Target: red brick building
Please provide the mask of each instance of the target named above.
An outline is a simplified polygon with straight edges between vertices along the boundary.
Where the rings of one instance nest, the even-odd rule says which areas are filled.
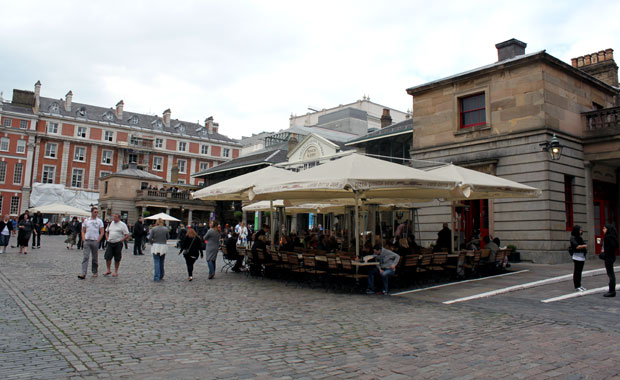
[[[163,111],[162,117],[125,111],[123,100],[119,101],[115,107],[105,107],[73,102],[73,93],[69,90],[64,99],[41,97],[41,84],[37,81],[34,91],[14,90],[11,103],[0,98],[0,213],[18,214],[29,207],[29,199],[33,183],[64,184],[67,189],[98,192],[99,177],[119,171],[131,164],[160,177],[166,182],[200,185],[190,174],[218,165],[239,156],[241,146],[238,142],[219,133],[219,125],[210,117],[201,124],[172,119],[170,110]]]

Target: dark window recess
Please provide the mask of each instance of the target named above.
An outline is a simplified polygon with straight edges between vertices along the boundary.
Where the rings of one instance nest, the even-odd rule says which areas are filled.
[[[460,99],[460,128],[467,128],[486,124],[485,95],[484,93],[466,97]]]
[[[574,176],[568,175],[564,175],[564,184],[565,204],[566,226],[566,231],[571,231],[573,227],[574,223],[573,214],[573,192]]]

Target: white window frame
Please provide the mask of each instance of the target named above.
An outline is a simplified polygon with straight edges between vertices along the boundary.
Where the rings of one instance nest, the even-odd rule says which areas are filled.
[[[6,177],[7,165],[6,161],[0,161],[0,183],[5,183]]]
[[[88,138],[88,128],[84,126],[77,126],[76,129],[76,137],[81,138]],[[83,129],[83,133],[84,134],[80,133]]]
[[[21,185],[21,184],[23,177],[23,170],[24,166],[23,163],[15,163],[14,168],[13,184],[17,185]]]
[[[182,152],[186,152],[187,147],[187,143],[184,141],[178,141],[178,151]]]
[[[164,142],[163,138],[155,138],[155,142],[154,147],[157,148],[163,148],[163,144]]]
[[[152,170],[157,171],[163,171],[163,168],[164,158],[160,156],[154,156],[153,159],[153,163]],[[159,165],[156,165],[156,161],[157,163],[159,160]]]
[[[19,209],[20,197],[18,196],[12,196],[11,198],[10,209],[10,213],[11,215],[15,215],[19,214]]]
[[[199,167],[200,167],[200,171],[201,171],[209,169],[209,165],[210,166],[208,162],[200,162]]]
[[[3,122],[3,126],[6,127],[11,127],[12,123],[12,119],[7,117],[5,117]]]
[[[113,159],[114,151],[110,150],[102,150],[102,155],[101,164],[104,165],[113,165]],[[109,157],[106,157],[106,154],[109,154]]]
[[[182,159],[178,159],[177,162],[177,166],[179,169],[179,173],[182,174],[186,174],[187,172],[187,160]],[[182,167],[182,171],[181,168],[181,163],[183,164]]]
[[[206,144],[202,144],[201,147],[201,154],[206,155],[208,155],[209,147],[210,146]]]
[[[72,169],[71,182],[71,187],[76,188],[83,188],[84,182],[84,169],[78,168],[74,168]],[[79,173],[80,178],[79,179],[79,183],[75,174]]]
[[[42,173],[41,182],[51,184],[55,183],[56,167],[52,165],[43,165],[42,169]],[[50,170],[51,168],[51,172],[50,174]]]
[[[86,156],[87,152],[86,147],[82,146],[75,146],[74,150],[73,161],[78,162],[86,162]],[[78,150],[82,150],[83,148],[83,155],[80,160],[80,158],[78,155]]]
[[[178,179],[177,182],[179,184],[186,184],[185,180],[183,179]]]
[[[228,157],[226,158],[230,157],[230,148],[224,148],[223,146],[222,151],[222,157]]]
[[[16,149],[16,153],[25,153],[26,151],[26,140],[25,140],[22,139],[17,141]]]
[[[47,158],[51,158],[56,159],[58,154],[58,144],[56,143],[48,143],[50,142],[46,143],[44,157]],[[54,147],[53,148],[53,149],[50,148]]]
[[[58,134],[59,132],[59,123],[57,122],[48,122],[46,129],[47,133],[50,134]],[[54,129],[52,130],[51,126],[54,126]]]
[[[10,139],[7,137],[4,137],[0,138],[0,151],[7,152],[9,151],[10,147]]]
[[[99,175],[99,179],[100,178],[105,175],[108,175],[112,173],[111,171],[102,171],[104,170],[100,171]]]
[[[102,140],[110,142],[114,142],[114,131],[110,131],[106,130],[105,132],[104,130],[104,139]]]
[[[19,128],[22,129],[28,129],[28,121],[26,120],[20,120],[20,123]]]

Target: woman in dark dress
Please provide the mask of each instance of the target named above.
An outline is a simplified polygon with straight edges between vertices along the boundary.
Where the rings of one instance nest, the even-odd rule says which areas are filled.
[[[605,297],[616,297],[616,280],[614,270],[614,263],[616,259],[616,251],[618,244],[617,232],[614,226],[610,224],[606,224],[603,229],[604,234],[603,247],[605,266],[607,274],[609,278],[609,287],[608,292],[603,295]]]
[[[187,280],[192,281],[193,279],[193,270],[194,264],[198,257],[203,257],[203,251],[202,249],[203,245],[195,230],[193,229],[188,229],[186,234],[184,238],[181,242],[181,250],[179,254],[183,253],[186,262],[189,279]]]
[[[18,238],[17,238],[19,249],[19,253],[22,254],[22,253],[27,254],[27,250],[30,238],[34,230],[34,226],[27,213],[25,213],[22,219],[18,224]]]

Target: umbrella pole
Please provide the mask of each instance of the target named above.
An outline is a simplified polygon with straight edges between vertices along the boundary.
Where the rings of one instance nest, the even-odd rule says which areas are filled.
[[[359,228],[359,201],[357,191],[354,191],[355,203],[355,240],[356,248],[355,246],[356,257],[360,258],[359,257],[359,235],[360,237]]]
[[[455,204],[453,200],[451,203],[450,211],[451,217],[450,216],[451,236],[451,253],[455,252],[454,247],[454,237],[455,229],[454,220],[455,208]]]
[[[273,247],[275,246],[274,237],[275,233],[274,224],[274,215],[273,202],[274,201],[270,200],[270,238],[271,246]]]

